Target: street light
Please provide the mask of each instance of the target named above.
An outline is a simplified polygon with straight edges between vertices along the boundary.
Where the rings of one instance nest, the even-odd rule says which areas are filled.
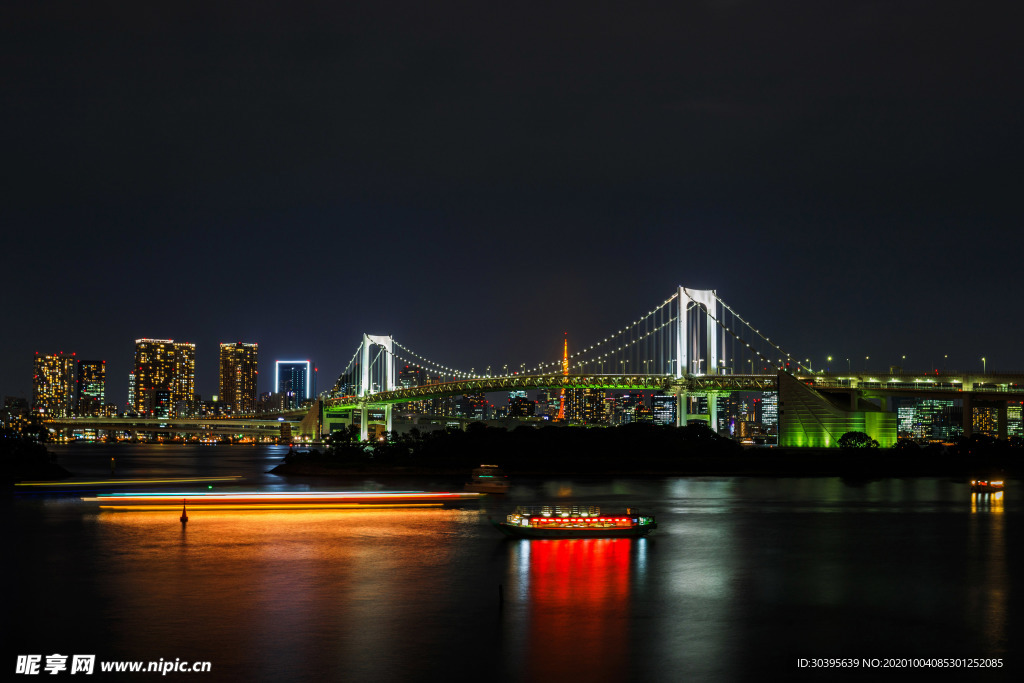
[[[981,359],[983,363],[983,374],[987,374],[986,363],[986,359],[987,358],[983,357]]]
[[[832,360],[832,359],[831,355],[827,357],[827,362],[826,373],[830,375],[830,364]]]

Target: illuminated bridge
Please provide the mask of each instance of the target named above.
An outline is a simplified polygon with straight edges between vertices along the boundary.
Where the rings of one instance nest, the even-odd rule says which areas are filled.
[[[969,373],[917,374],[887,373],[814,373],[726,304],[714,290],[697,290],[680,287],[665,301],[621,328],[574,351],[530,367],[505,365],[500,372],[461,369],[427,358],[389,336],[365,334],[335,385],[303,419],[298,432],[316,438],[347,425],[358,425],[364,441],[372,424],[391,430],[393,406],[440,397],[538,389],[552,390],[560,394],[559,418],[564,417],[565,398],[580,390],[637,392],[650,391],[675,396],[677,426],[699,417],[717,426],[717,397],[734,392],[778,392],[780,445],[833,446],[846,431],[865,431],[884,445],[891,445],[896,439],[896,414],[887,409],[890,398],[902,396],[955,398],[964,405],[963,432],[972,433],[971,407],[994,406],[1002,417],[1000,432],[1005,434],[1006,402],[1024,399],[1024,375],[996,375]],[[422,371],[417,383],[405,372],[399,382],[397,365]],[[696,397],[707,397],[707,414],[696,414]]]

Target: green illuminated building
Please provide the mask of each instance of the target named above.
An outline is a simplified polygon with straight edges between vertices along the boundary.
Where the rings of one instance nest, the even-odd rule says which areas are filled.
[[[897,414],[886,411],[860,397],[851,397],[845,394],[829,395],[813,389],[789,374],[780,373],[778,377],[779,395],[779,445],[789,447],[837,447],[839,439],[847,432],[857,431],[866,433],[883,447],[890,447],[895,444],[897,436]]]

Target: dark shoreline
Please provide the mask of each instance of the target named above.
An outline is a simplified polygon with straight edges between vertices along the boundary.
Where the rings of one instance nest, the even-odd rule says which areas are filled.
[[[518,468],[506,464],[503,469],[511,476],[659,477],[670,476],[815,477],[837,477],[865,480],[916,477],[943,477],[963,480],[995,476],[1018,479],[1024,475],[1024,463],[1015,458],[939,456],[883,450],[840,451],[836,449],[780,449],[772,448],[733,454],[690,454],[679,456],[675,462],[660,462],[658,467],[616,467],[572,469],[555,465]],[[346,463],[323,457],[283,462],[268,472],[279,475],[339,477],[362,476],[468,476],[469,469],[442,465],[389,464],[368,462]]]

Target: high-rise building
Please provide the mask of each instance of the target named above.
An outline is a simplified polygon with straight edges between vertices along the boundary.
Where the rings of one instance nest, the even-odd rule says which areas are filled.
[[[510,417],[533,417],[536,413],[536,402],[530,400],[527,395],[527,391],[508,391],[508,404],[505,412]]]
[[[676,424],[676,396],[671,394],[667,395],[658,393],[652,396],[652,404],[653,420],[655,424],[672,426]]]
[[[459,403],[459,413],[464,417],[479,420],[485,420],[489,418],[488,411],[489,406],[484,393],[471,393],[464,395]]]
[[[105,402],[105,361],[91,361],[79,360],[77,370],[77,399],[76,412],[77,416],[98,417],[102,416]]]
[[[606,407],[606,420],[613,425],[629,424],[640,421],[637,413],[643,414],[645,410],[640,407],[646,405],[643,394],[615,393],[610,401],[605,401]]]
[[[760,422],[765,429],[772,432],[778,427],[778,392],[774,391],[763,392],[763,397],[760,403],[761,412],[760,417]]]
[[[175,343],[175,377],[171,389],[171,398],[172,406],[184,402],[187,406],[197,399],[195,388],[195,343]],[[172,416],[177,414],[172,407]]]
[[[160,403],[160,409],[169,413],[168,417],[174,417],[173,406],[180,401],[193,401],[195,392],[195,344],[145,338],[136,340],[134,376],[134,411],[140,415],[152,414],[156,405]],[[158,402],[156,392],[168,392],[161,395]]]
[[[1015,436],[1022,437],[1022,406],[1021,402],[1010,401],[1007,406],[1007,435],[1011,437]]]
[[[75,381],[75,364],[74,353],[67,357],[61,352],[55,355],[41,356],[37,352],[34,361],[33,394],[32,412],[44,418],[55,418],[68,417],[72,415]]]
[[[285,402],[288,408],[296,408],[304,401],[314,396],[312,384],[313,375],[311,362],[307,360],[277,360],[275,364],[275,393],[285,396]]]
[[[136,376],[134,372],[129,374],[128,395],[127,405],[130,412],[136,412]]]
[[[235,414],[255,413],[257,400],[258,343],[220,343],[220,400],[229,405]]]

